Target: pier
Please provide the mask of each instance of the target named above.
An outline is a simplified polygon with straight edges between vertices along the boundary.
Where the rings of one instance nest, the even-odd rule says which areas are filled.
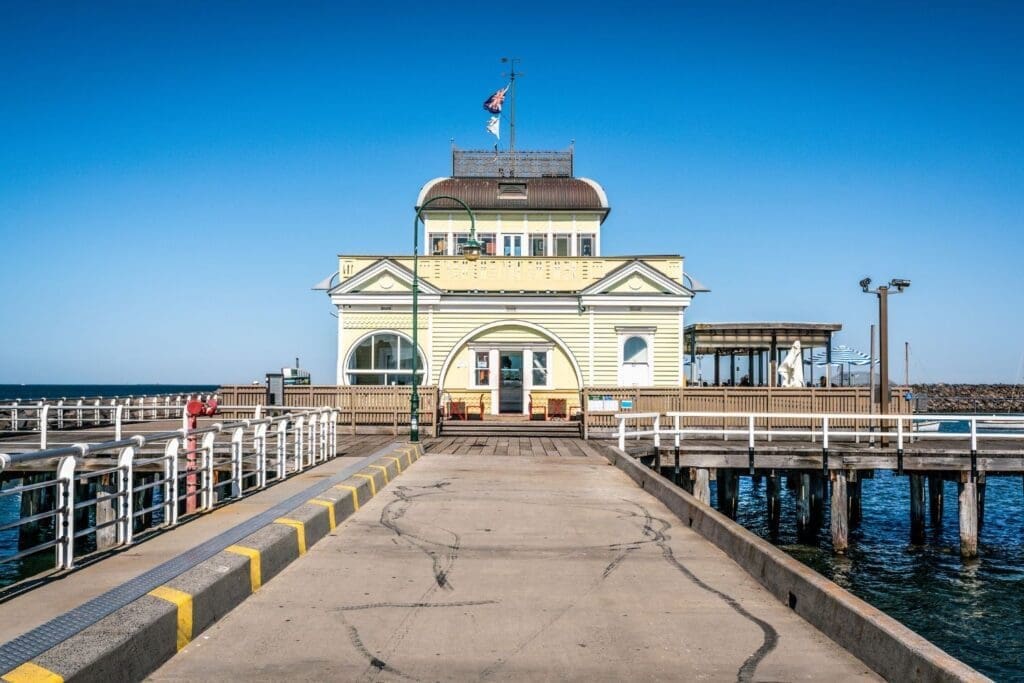
[[[337,413],[329,408],[271,410],[227,405],[225,416],[251,411],[243,420],[199,418],[190,426],[158,416],[133,425],[144,433],[86,445],[75,430],[52,433],[50,449],[4,456],[5,478],[48,475],[21,494],[54,488],[54,502],[37,513],[55,519],[34,551],[53,549],[57,563],[41,575],[16,586],[0,604],[0,677],[10,682],[41,676],[80,681],[228,677],[442,678],[613,677],[789,680],[810,677],[927,679],[938,675],[980,679],[980,675],[701,502],[650,469],[632,455],[644,430],[640,422],[625,450],[610,440],[513,436],[443,436],[408,445],[386,434],[339,435]],[[725,492],[734,455],[726,446],[716,467],[696,468],[696,482],[714,475]],[[116,425],[91,425],[89,435],[109,439]],[[89,487],[109,475],[108,489]]]

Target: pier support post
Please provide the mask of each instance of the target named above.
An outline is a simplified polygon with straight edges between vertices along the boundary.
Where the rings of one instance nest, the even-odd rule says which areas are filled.
[[[53,509],[54,505],[53,501],[54,497],[52,486],[21,493],[20,499],[20,517],[23,518],[35,515]],[[18,527],[18,547],[20,551],[30,548],[42,542],[44,533],[43,524],[53,525],[52,521],[44,522],[36,521],[24,524]],[[53,478],[50,473],[33,473],[23,475],[21,484],[26,486],[41,483]]]
[[[731,468],[720,468],[717,473],[717,504],[719,511],[731,518],[735,519],[738,507],[738,476],[736,470]]]
[[[848,482],[849,519],[849,528],[852,530],[860,527],[862,519],[862,479],[861,472],[858,471],[853,473],[853,479]]]
[[[111,523],[117,519],[118,509],[122,501],[118,497],[96,503],[95,514],[95,520],[97,528],[103,524],[111,524],[96,531],[96,550],[104,550],[117,546],[117,526]],[[114,476],[109,474],[98,478],[95,485],[95,499],[118,492]]]
[[[961,556],[965,558],[972,558],[978,555],[978,514],[976,482],[970,479],[968,473],[961,473],[961,481],[958,486],[959,529]]]
[[[796,511],[797,519],[797,532],[798,538],[803,539],[810,535],[811,521],[811,474],[807,472],[800,472],[799,477]]]
[[[910,502],[911,543],[917,545],[923,544],[925,540],[924,507],[924,487],[923,476],[919,474],[909,474]]]
[[[848,532],[849,528],[848,519],[847,477],[844,471],[833,471],[830,473],[832,486],[831,495],[831,533],[834,553],[844,554],[848,548]]]
[[[827,485],[825,476],[821,472],[817,471],[810,474],[810,481],[811,485],[810,494],[810,523],[816,533],[821,528],[824,520],[824,506],[826,490]]]
[[[929,511],[930,523],[933,528],[941,527],[944,508],[944,481],[941,475],[932,474],[928,478],[928,485]]]
[[[977,519],[977,524],[979,532],[983,529],[985,512],[985,503],[986,481],[985,474],[979,473],[976,479],[977,489],[977,504],[978,508]]]
[[[768,523],[770,535],[774,538],[778,536],[781,510],[779,491],[779,478],[774,469],[766,478],[766,492]]]
[[[710,495],[710,472],[708,468],[697,468],[694,479],[693,494],[698,500],[706,504],[710,505],[711,496]]]

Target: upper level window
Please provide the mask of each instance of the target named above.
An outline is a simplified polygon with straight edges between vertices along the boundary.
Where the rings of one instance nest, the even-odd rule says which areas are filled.
[[[554,235],[554,256],[570,256],[570,235]]]
[[[648,347],[646,342],[643,338],[636,336],[632,336],[625,341],[623,349],[623,362],[628,363],[648,363]]]
[[[503,235],[503,256],[522,256],[522,235]]]
[[[532,236],[530,239],[530,256],[546,256],[546,236]]]
[[[594,256],[594,250],[595,236],[592,234],[578,234],[577,255],[580,256]]]
[[[493,256],[496,252],[495,247],[496,241],[496,237],[494,233],[477,233],[477,240],[481,246],[481,254],[487,256]],[[463,246],[469,239],[469,233],[460,233],[455,236],[455,255],[461,255]]]
[[[447,254],[447,244],[445,235],[441,234],[432,234],[429,236],[430,254],[435,256]]]

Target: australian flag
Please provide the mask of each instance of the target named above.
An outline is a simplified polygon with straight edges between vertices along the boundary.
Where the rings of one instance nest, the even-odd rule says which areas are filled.
[[[484,109],[493,114],[497,114],[501,113],[503,103],[509,86],[507,84],[504,88],[500,89],[491,95],[483,104]]]

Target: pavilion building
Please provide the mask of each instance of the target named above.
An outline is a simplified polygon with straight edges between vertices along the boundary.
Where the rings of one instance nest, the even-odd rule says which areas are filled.
[[[686,274],[682,255],[607,256],[602,253],[602,232],[611,210],[606,192],[598,182],[573,175],[573,151],[497,153],[452,150],[452,175],[427,181],[416,198],[416,211],[436,197],[453,196],[465,202],[474,214],[481,255],[475,262],[464,257],[461,250],[470,238],[470,216],[459,204],[443,198],[432,202],[422,212],[422,254],[419,258],[418,349],[412,350],[411,330],[413,263],[412,253],[369,256],[341,254],[337,274],[321,285],[338,311],[337,383],[341,385],[409,385],[412,381],[414,352],[419,355],[420,384],[440,387],[442,399],[480,406],[483,414],[529,414],[531,406],[546,406],[554,399],[564,400],[570,413],[579,406],[581,388],[607,386],[681,386],[684,381],[684,317],[695,292],[707,291]]]

